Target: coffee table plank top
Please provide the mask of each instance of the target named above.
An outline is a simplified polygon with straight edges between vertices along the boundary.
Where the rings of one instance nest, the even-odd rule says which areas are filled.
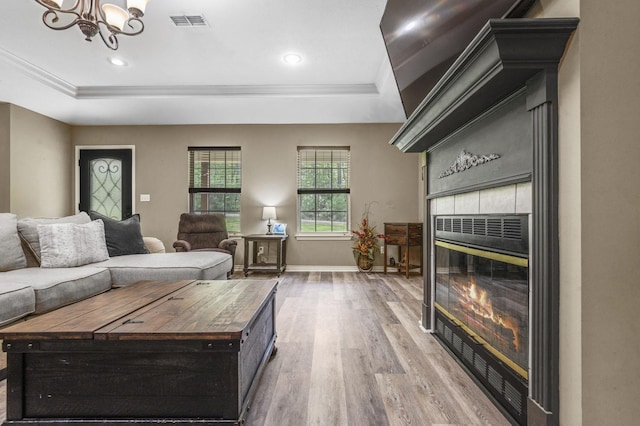
[[[254,318],[268,301],[271,294],[277,287],[277,280],[229,280],[227,281],[196,281],[167,297],[158,300],[150,305],[96,331],[94,338],[112,340],[219,340],[238,339]]]
[[[164,298],[192,283],[192,279],[174,282],[143,281],[124,287],[112,290],[55,310],[12,325],[0,330],[0,337],[6,340],[51,339],[92,339],[94,332],[108,324],[118,320],[135,311],[143,310],[145,306],[152,304],[159,299]]]

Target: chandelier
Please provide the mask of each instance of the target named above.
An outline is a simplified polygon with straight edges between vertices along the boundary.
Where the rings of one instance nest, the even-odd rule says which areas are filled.
[[[77,25],[85,36],[85,40],[90,41],[98,33],[107,47],[116,51],[118,47],[118,35],[134,36],[143,32],[144,25],[141,19],[144,15],[145,7],[149,0],[127,0],[127,11],[116,5],[108,3],[101,5],[101,0],[66,0],[67,4],[73,2],[73,5],[67,8],[63,8],[64,0],[34,0],[39,4],[47,8],[42,17],[44,24],[48,27],[55,30],[64,30]]]

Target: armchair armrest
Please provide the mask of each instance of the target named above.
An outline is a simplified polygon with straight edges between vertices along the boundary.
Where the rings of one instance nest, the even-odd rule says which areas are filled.
[[[165,251],[165,247],[163,243],[160,239],[154,237],[150,237],[144,236],[143,240],[147,249],[148,249],[149,253],[164,253]]]
[[[191,244],[188,242],[184,240],[178,240],[173,243],[173,247],[176,251],[180,252],[187,251],[191,251]]]
[[[236,240],[232,239],[224,239],[219,243],[218,248],[223,249],[228,251],[233,255],[235,252],[237,244],[238,244]]]

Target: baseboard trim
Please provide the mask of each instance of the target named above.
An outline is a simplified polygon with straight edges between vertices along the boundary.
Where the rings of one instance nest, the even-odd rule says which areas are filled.
[[[358,272],[357,266],[330,266],[308,265],[287,265],[285,273],[287,272]],[[384,272],[384,267],[382,266],[374,266],[371,272]],[[238,266],[236,265],[234,269],[237,272],[243,272],[243,265]]]
[[[528,397],[527,408],[527,422],[528,424],[544,426],[553,426],[557,425],[557,421],[553,413],[548,412],[535,401]]]

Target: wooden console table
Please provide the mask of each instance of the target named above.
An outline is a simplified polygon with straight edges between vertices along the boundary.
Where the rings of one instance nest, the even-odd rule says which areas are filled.
[[[286,268],[286,243],[289,235],[277,234],[252,234],[244,236],[244,266],[243,270],[245,277],[248,276],[249,271],[257,271],[276,272],[278,277]],[[258,247],[262,242],[267,246],[272,242],[276,243],[277,248],[276,259],[276,263],[268,263],[259,261],[258,254]],[[252,245],[251,258],[249,255],[250,245]]]
[[[384,272],[386,275],[388,267],[397,268],[398,272],[404,271],[408,279],[411,269],[420,268],[420,274],[423,275],[423,256],[422,252],[423,240],[423,223],[384,223],[384,234],[388,237],[388,241],[384,242],[385,259],[384,264]],[[389,258],[387,246],[395,244],[398,248],[398,258],[395,265],[389,264]],[[410,251],[411,247],[417,247],[419,258],[419,264],[410,264]]]

